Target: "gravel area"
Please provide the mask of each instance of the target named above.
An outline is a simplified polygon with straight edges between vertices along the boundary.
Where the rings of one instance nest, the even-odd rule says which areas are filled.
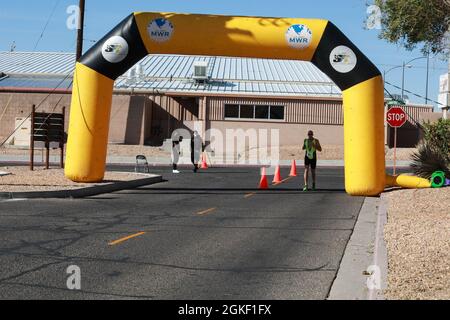
[[[441,189],[399,190],[384,194],[388,202],[388,222],[385,228],[385,236],[388,252],[388,288],[384,295],[388,299],[403,300],[450,299],[450,187]]]
[[[0,172],[8,172],[12,175],[0,176],[0,192],[20,192],[43,191],[70,190],[108,184],[121,181],[127,181],[145,178],[148,176],[141,174],[113,172],[106,172],[105,179],[103,183],[92,184],[76,183],[65,178],[63,170],[57,169],[45,170],[41,168],[37,168],[35,171],[31,172],[28,167],[0,167]]]
[[[128,145],[114,145],[112,144],[108,146],[108,156],[119,157],[133,157],[137,155],[142,154],[149,158],[154,157],[163,158],[170,157],[170,152],[168,152],[159,147]],[[323,160],[340,160],[344,159],[344,146],[338,145],[323,145],[323,152],[319,153],[319,158]],[[280,146],[280,160],[287,160],[300,159],[304,158],[304,153],[299,145]],[[0,155],[29,155],[29,149],[20,149],[8,147],[9,148],[2,147],[0,150]],[[412,152],[417,149],[407,149],[403,148],[397,150],[397,160],[410,160]],[[393,160],[393,149],[386,149],[386,160]],[[51,155],[59,155],[59,150],[51,150]],[[39,149],[35,150],[37,155],[43,154],[44,150]]]
[[[324,151],[318,154],[319,159],[324,160],[340,160],[344,158],[344,147],[336,145],[322,145],[323,150]],[[295,146],[280,146],[280,160],[294,160],[303,159],[305,156],[305,151],[302,150],[302,146],[297,145]]]
[[[344,146],[338,145],[323,145],[323,152],[319,153],[319,159],[324,160],[344,160]],[[300,146],[281,146],[280,149],[280,154],[281,160],[289,160],[300,159],[304,158],[305,151],[302,151]],[[407,148],[397,149],[397,160],[411,160],[411,154],[417,149]],[[393,160],[394,156],[394,150],[386,148],[386,160]]]
[[[134,157],[141,154],[147,157],[170,157],[170,152],[168,152],[159,147],[142,146],[136,145],[108,145],[108,156],[129,156]]]
[[[418,150],[415,148],[399,148],[401,149],[397,149],[397,159],[403,161],[411,160],[412,153]],[[393,160],[394,158],[394,149],[386,149],[386,160]]]
[[[30,153],[29,149],[28,148],[8,147],[0,147],[0,155],[29,155]],[[41,155],[44,156],[45,154],[45,149],[43,148],[35,148],[35,154],[39,156]],[[58,149],[50,149],[50,155],[60,155],[60,150]]]
[[[135,145],[118,145],[110,144],[108,147],[108,156],[128,156],[133,157],[140,154],[146,155],[148,157],[161,157],[170,156],[170,153],[166,151],[159,147],[155,147]],[[29,148],[0,147],[0,155],[29,155]],[[59,149],[51,149],[50,152],[51,155],[59,155],[60,153]],[[40,155],[41,153],[45,152],[45,149],[35,148],[36,155]]]

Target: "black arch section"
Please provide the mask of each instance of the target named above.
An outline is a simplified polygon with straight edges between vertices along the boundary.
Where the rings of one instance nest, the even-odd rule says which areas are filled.
[[[115,80],[126,72],[138,62],[147,55],[147,50],[141,38],[134,14],[131,14],[126,18],[91,48],[80,58],[79,62],[86,66],[111,79]],[[107,40],[114,36],[121,36],[127,41],[129,48],[129,52],[126,58],[122,61],[118,63],[110,63],[103,58],[102,51],[102,47]]]
[[[343,91],[353,86],[375,77],[381,75],[380,71],[332,22],[328,22],[319,44],[315,52],[311,62],[323,72]],[[82,56],[79,61],[81,63],[113,80],[115,80],[126,72],[148,54],[147,50],[142,40],[134,14],[132,14],[127,17],[99,41]],[[102,52],[102,48],[105,42],[113,36],[121,36],[126,40],[129,46],[129,52],[127,57],[122,61],[118,63],[110,63],[103,58]],[[353,70],[347,73],[341,73],[335,70],[330,62],[330,55],[333,49],[341,45],[352,49],[357,58],[357,65]]]
[[[382,74],[377,67],[331,22],[328,22],[320,42],[312,59],[312,63],[314,64],[323,72],[343,91],[353,86],[380,75]],[[342,45],[352,49],[357,58],[357,65],[353,70],[347,73],[340,73],[334,69],[330,62],[330,57],[331,53],[336,47]]]

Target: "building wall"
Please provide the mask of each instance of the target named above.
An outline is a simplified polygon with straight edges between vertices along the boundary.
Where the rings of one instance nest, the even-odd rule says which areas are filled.
[[[327,144],[342,145],[344,140],[343,133],[343,114],[342,101],[337,100],[303,99],[266,99],[244,98],[213,97],[207,99],[209,110],[210,128],[220,130],[224,135],[227,129],[241,129],[245,131],[252,129],[270,129],[279,130],[280,145],[299,145],[307,135],[308,130],[313,130],[323,144]],[[260,120],[246,121],[225,119],[225,104],[248,104],[285,106],[285,119],[277,121],[258,121]]]
[[[130,104],[134,103],[135,106],[136,104],[135,100],[133,100],[128,96],[123,95],[119,96],[114,94],[112,104],[110,120],[109,141],[110,143],[121,144],[126,142],[127,138],[131,141],[138,141],[140,137],[133,137],[134,129],[138,126],[133,124],[134,120],[130,122],[130,118],[134,117],[134,113],[130,111]]]
[[[44,102],[44,100],[49,94],[33,94],[29,93],[25,94],[21,93],[0,93],[0,137],[2,142],[7,137],[15,130],[15,118],[20,117],[26,118],[31,114],[32,106],[33,104],[38,105],[42,102],[41,106],[37,111],[44,112],[54,112],[61,113],[63,106],[70,106],[70,96],[65,94],[57,94],[49,96]],[[69,113],[69,108],[66,108],[66,126]]]
[[[32,105],[40,106],[36,111],[43,112],[54,112],[61,113],[63,106],[66,106],[66,123],[65,127],[67,132],[70,112],[70,106],[71,94],[54,94],[50,95],[42,93],[0,93],[0,137],[1,142],[15,130],[15,119],[18,117],[28,117],[31,113]],[[110,129],[109,141],[113,143],[125,143],[127,136],[131,142],[139,139],[130,134],[135,128],[135,119],[128,119],[133,113],[129,112],[131,106],[136,105],[136,102],[131,100],[129,96],[114,95],[113,99]]]
[[[157,95],[151,95],[147,97],[148,108],[150,109],[151,116],[146,123],[147,128],[144,140],[148,144],[157,146],[162,144],[164,140],[170,138],[174,130],[183,128],[188,129],[188,123],[200,120],[200,107],[199,98],[193,97],[173,97]]]
[[[171,136],[172,131],[179,128],[191,128],[194,121],[201,121],[204,125],[205,130],[210,128],[222,130],[231,129],[266,129],[271,128],[280,130],[280,141],[282,145],[294,145],[299,143],[308,130],[314,130],[318,138],[325,144],[343,145],[343,114],[342,101],[335,99],[299,99],[232,97],[178,97],[172,96],[115,94],[113,98],[110,127],[109,142],[117,144],[148,144],[157,146],[162,145],[163,141]],[[69,119],[70,94],[54,94],[50,95],[42,93],[0,93],[0,136],[2,140],[14,131],[16,117],[25,117],[30,114],[32,104],[41,105],[38,111],[49,112],[61,112],[61,107],[66,106],[66,122]],[[281,105],[285,106],[285,119],[278,121],[249,121],[229,120],[224,118],[224,104],[260,104]],[[404,134],[400,134],[400,145],[413,146],[417,141],[417,128],[413,126],[406,126]],[[412,118],[419,120],[424,113],[432,113],[432,107],[407,106],[406,110]],[[387,128],[387,142],[390,142],[390,133]],[[402,139],[408,140],[403,144]]]
[[[329,125],[343,125],[343,114],[342,101],[333,99],[334,100],[304,99],[271,99],[239,98],[214,97],[208,98],[209,118],[211,121],[224,120],[225,110],[225,104],[247,104],[285,106],[285,122],[290,123],[326,124]]]
[[[344,130],[343,126],[337,125],[298,124],[292,123],[285,123],[281,122],[277,123],[237,121],[211,121],[210,125],[212,129],[222,130],[220,131],[225,135],[227,129],[232,130],[237,130],[241,129],[245,131],[252,129],[260,130],[265,129],[279,130],[280,145],[301,145],[304,140],[307,136],[307,132],[312,129],[315,133],[316,137],[320,140],[322,144],[335,145],[343,145],[344,139]]]
[[[421,124],[429,115],[433,115],[433,108],[429,106],[402,106],[402,109],[406,112],[407,116],[407,121],[403,127],[397,129],[397,148],[414,148],[419,142],[422,138],[423,134],[417,123]],[[386,124],[386,144],[392,149],[395,145],[395,129],[390,127]],[[388,110],[388,108],[385,108],[385,114]]]
[[[136,145],[148,143],[160,146],[166,137],[170,137],[171,132],[175,129],[185,127],[184,121],[199,121],[199,106],[196,98],[180,98],[163,96],[115,94],[112,101],[109,136],[109,142],[116,144],[127,144]],[[1,142],[15,130],[15,118],[20,117],[27,117],[31,114],[32,104],[39,105],[38,112],[61,112],[63,106],[66,106],[66,131],[68,130],[71,96],[70,94],[53,94],[49,96],[47,93],[0,93],[0,136]]]

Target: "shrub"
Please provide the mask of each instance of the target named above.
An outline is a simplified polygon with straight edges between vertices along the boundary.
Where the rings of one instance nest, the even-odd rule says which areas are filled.
[[[436,148],[444,157],[450,163],[450,119],[440,119],[437,123],[432,124],[429,122],[423,124],[424,136],[424,141],[432,147]]]
[[[449,162],[439,150],[426,142],[422,142],[418,147],[418,150],[412,154],[412,162],[411,167],[416,175],[423,178],[430,179],[434,172],[439,171],[445,172],[446,176],[450,178],[450,173]]]
[[[448,179],[450,176],[450,120],[441,119],[436,123],[432,124],[428,122],[423,124],[424,135],[423,140],[419,143],[417,151],[412,156],[412,164],[411,166],[415,174],[426,179],[430,179],[432,175],[435,171],[444,171]]]

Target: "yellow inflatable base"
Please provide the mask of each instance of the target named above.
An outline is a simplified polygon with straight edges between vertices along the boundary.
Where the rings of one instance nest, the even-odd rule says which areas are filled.
[[[426,179],[413,176],[403,175],[394,176],[386,175],[386,180],[387,186],[392,187],[400,187],[410,189],[416,189],[431,188],[431,183],[430,181]]]

